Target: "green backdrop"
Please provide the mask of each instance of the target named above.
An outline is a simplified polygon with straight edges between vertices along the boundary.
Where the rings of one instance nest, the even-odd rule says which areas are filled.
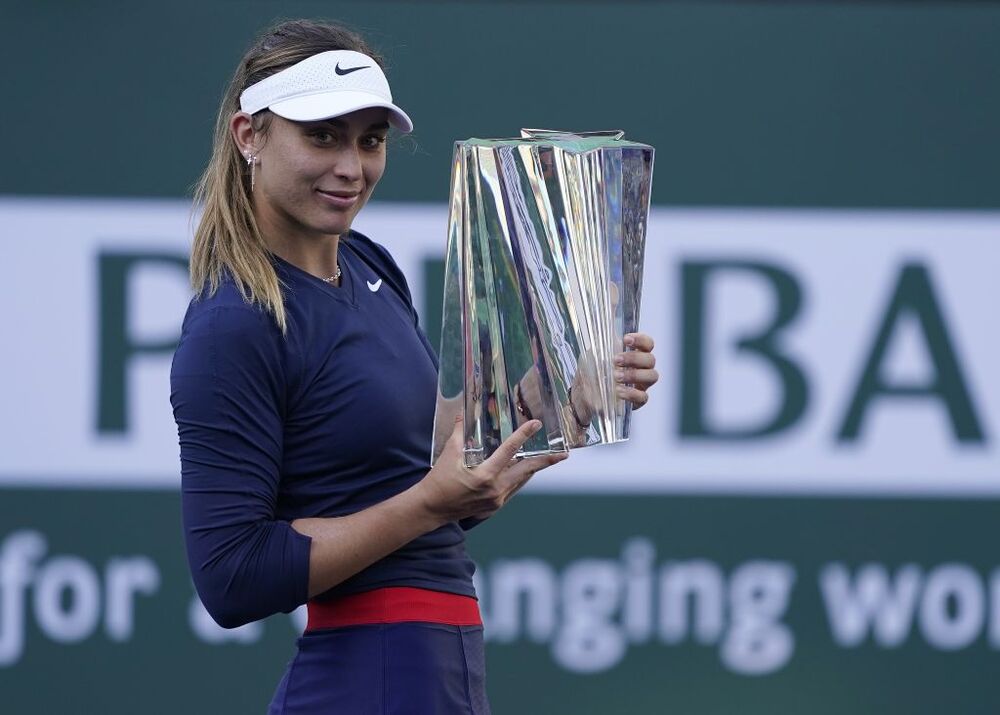
[[[252,2],[179,0],[173,3],[57,2],[6,3],[0,7],[3,151],[0,166],[0,195],[184,197],[206,160],[216,105],[233,66],[253,33],[276,17],[336,17],[364,31],[388,57],[395,96],[417,122],[414,136],[396,139],[378,200],[442,203],[446,198],[451,143],[460,137],[513,135],[522,125],[573,129],[616,128],[657,147],[655,205],[822,207],[1000,208],[1000,2]],[[550,641],[524,631],[489,645],[490,691],[496,713],[873,713],[984,713],[1000,711],[994,673],[1000,661],[1000,601],[994,581],[1000,500],[528,493],[471,535],[471,547],[485,577],[487,614],[493,576],[512,561],[531,558],[565,590],[570,564],[589,559],[620,563],[623,545],[636,538],[653,547],[655,571],[673,562],[703,561],[724,577],[721,633],[636,637],[615,665],[588,675],[558,665]],[[208,644],[195,636],[187,614],[192,593],[181,546],[176,493],[156,491],[7,488],[0,489],[0,551],[25,532],[45,538],[32,590],[18,589],[12,571],[0,578],[0,655],[25,635],[18,656],[0,667],[0,713],[260,713],[293,647],[294,629],[284,615],[271,619],[252,643]],[[775,618],[794,635],[794,651],[783,666],[761,676],[735,673],[720,661],[721,642],[734,620],[733,573],[750,561],[777,564],[795,572],[786,606]],[[898,587],[907,564],[921,574],[895,643],[878,642],[872,631],[854,645],[836,644],[819,577],[833,563],[853,573],[874,564]],[[158,587],[134,598],[134,621],[124,641],[106,621],[113,560],[139,556],[158,573]],[[47,618],[38,580],[50,577],[49,606],[81,613],[80,636],[60,642],[39,625]],[[933,619],[958,623],[971,612],[970,634],[961,648],[931,647]],[[95,594],[93,623],[60,582]],[[38,261],[44,260],[44,237],[2,235],[5,241],[39,240]],[[15,404],[0,412],[4,421],[18,419]],[[12,476],[0,453],[0,476]]]
[[[523,125],[572,129],[617,128],[658,148],[654,204],[691,205],[996,207],[1000,161],[998,69],[1000,65],[1000,2],[392,2],[256,2],[176,0],[170,3],[58,2],[5,3],[0,14],[6,37],[0,57],[4,83],[5,160],[0,167],[0,193],[137,196],[183,196],[206,160],[218,99],[247,43],[262,26],[280,17],[334,17],[363,30],[388,57],[395,95],[417,123],[413,139],[399,141],[377,197],[386,200],[445,201],[451,142],[470,136],[509,136]]]

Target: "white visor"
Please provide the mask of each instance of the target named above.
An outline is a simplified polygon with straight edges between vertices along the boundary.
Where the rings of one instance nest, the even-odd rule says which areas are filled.
[[[388,120],[391,125],[404,132],[411,132],[414,126],[406,113],[393,103],[387,79],[378,64],[368,55],[348,50],[340,50],[319,53],[251,85],[240,96],[241,111],[253,114],[265,108],[284,118],[295,121],[314,121],[328,119],[366,108],[383,107],[388,110]]]

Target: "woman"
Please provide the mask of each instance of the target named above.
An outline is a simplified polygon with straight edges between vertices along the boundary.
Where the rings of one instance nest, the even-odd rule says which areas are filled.
[[[232,627],[309,602],[309,626],[271,704],[271,713],[489,712],[484,690],[482,630],[461,526],[494,514],[535,472],[561,461],[564,455],[512,460],[520,445],[541,426],[528,418],[488,461],[471,471],[461,465],[461,419],[433,469],[428,462],[436,391],[436,358],[418,324],[405,279],[385,249],[349,228],[384,172],[389,126],[406,133],[413,127],[408,116],[394,104],[377,55],[356,35],[335,25],[298,21],[279,25],[265,33],[244,56],[224,98],[217,123],[213,155],[197,191],[204,208],[192,249],[191,276],[197,295],[189,307],[172,370],[172,401],[180,439],[184,522],[189,562],[197,590],[207,609],[222,626]],[[640,406],[656,378],[648,335],[629,335],[635,350],[622,354],[622,396]]]

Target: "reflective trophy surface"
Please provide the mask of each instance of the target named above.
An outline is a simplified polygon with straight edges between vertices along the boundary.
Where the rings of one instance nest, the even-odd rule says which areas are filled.
[[[464,412],[464,456],[467,467],[482,463],[524,420],[540,419],[543,427],[523,445],[519,458],[628,440],[632,405],[616,395],[613,357],[624,350],[624,334],[637,331],[654,148],[622,139],[622,131],[577,133],[524,129],[521,138],[457,141],[453,161],[445,276],[438,402],[432,458],[435,462],[452,430],[447,421]]]

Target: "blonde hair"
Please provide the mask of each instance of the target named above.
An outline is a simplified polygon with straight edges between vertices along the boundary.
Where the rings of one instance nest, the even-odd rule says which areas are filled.
[[[282,22],[266,30],[244,55],[225,93],[216,120],[212,156],[194,191],[195,205],[204,208],[194,235],[190,265],[191,285],[198,296],[213,295],[223,280],[225,272],[230,274],[246,302],[259,304],[272,315],[283,334],[288,329],[281,287],[266,244],[259,230],[254,216],[249,167],[231,135],[230,120],[240,110],[239,96],[248,86],[318,53],[333,50],[354,50],[370,56],[381,66],[383,61],[358,34],[336,24],[304,20]],[[273,115],[266,109],[253,115],[253,129],[265,135]]]

